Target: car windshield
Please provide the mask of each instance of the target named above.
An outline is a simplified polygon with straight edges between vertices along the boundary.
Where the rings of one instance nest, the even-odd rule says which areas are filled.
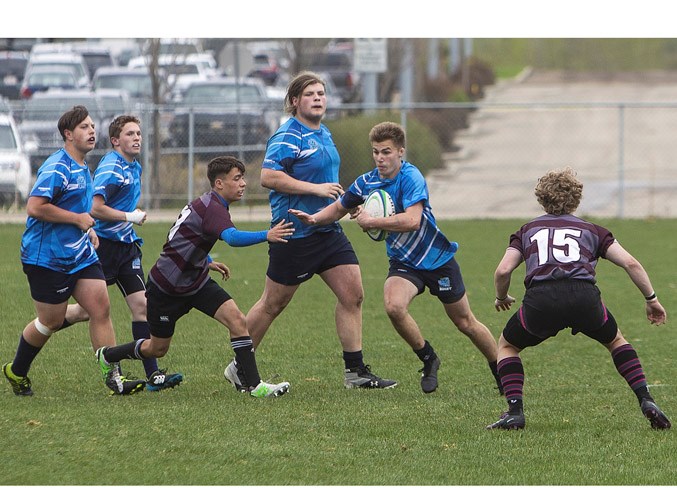
[[[82,55],[85,60],[90,76],[93,77],[96,71],[100,67],[105,66],[109,66],[113,65],[110,54],[100,53],[82,53]]]
[[[85,72],[83,67],[80,63],[60,62],[53,61],[45,62],[41,62],[39,61],[34,63],[34,66],[53,66],[71,68],[73,69],[78,77],[82,77],[87,76],[86,72]]]
[[[162,69],[169,75],[190,74],[199,74],[198,66],[195,64],[169,64],[165,65],[162,65]]]
[[[74,75],[72,73],[64,72],[47,72],[43,73],[36,73],[29,75],[28,85],[49,86],[75,86],[76,82]]]
[[[61,115],[76,105],[83,105],[87,107],[90,114],[95,121],[100,115],[99,110],[99,106],[93,95],[90,97],[75,97],[53,98],[38,98],[34,97],[28,100],[25,109],[24,116],[24,120],[42,121],[43,120],[58,120]]]
[[[184,99],[185,104],[213,104],[217,103],[228,104],[233,104],[238,102],[238,85],[232,84],[220,84],[218,85],[207,85],[191,86],[186,92]],[[255,86],[239,85],[239,101],[244,103],[251,102],[259,102],[263,101],[261,94]]]
[[[0,150],[8,150],[6,149],[15,150],[17,147],[17,143],[15,139],[14,134],[9,125],[0,125]]]
[[[14,59],[10,58],[6,59],[2,58],[4,59],[0,59],[0,79],[5,77],[10,76],[20,79],[22,78],[26,67],[27,61],[22,59]]]
[[[95,89],[108,88],[115,89],[126,90],[129,94],[129,96],[139,98],[152,97],[152,85],[150,76],[130,76],[128,73],[123,75],[107,76],[99,76],[95,82]]]

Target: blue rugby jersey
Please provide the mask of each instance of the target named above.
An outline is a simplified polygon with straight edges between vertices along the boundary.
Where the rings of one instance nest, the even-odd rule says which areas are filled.
[[[265,157],[262,165],[263,169],[270,169],[284,172],[297,180],[315,183],[337,183],[339,179],[340,158],[330,132],[323,124],[317,131],[308,128],[292,117],[284,123],[268,141]],[[311,195],[292,195],[271,190],[269,194],[273,226],[282,220],[294,222],[295,231],[291,238],[305,237],[313,233],[332,230],[343,231],[337,222],[323,226],[307,226],[287,211],[292,208],[312,214],[332,203],[333,199]]]
[[[125,212],[131,212],[135,210],[141,195],[141,183],[142,167],[136,159],[131,163],[126,161],[124,157],[115,151],[111,151],[102,158],[94,174],[94,195],[101,195],[104,199],[106,206]],[[143,241],[135,232],[132,222],[110,221],[97,220],[95,231],[100,237],[114,241],[129,243],[136,242],[142,245]]]
[[[25,264],[35,265],[70,274],[98,262],[98,257],[87,233],[81,230],[74,224],[52,223],[28,217],[21,243],[21,261]],[[93,186],[89,169],[86,165],[82,166],[72,159],[64,149],[60,149],[47,158],[38,171],[37,179],[29,196],[46,197],[51,204],[75,213],[87,213],[91,210]]]
[[[519,251],[524,259],[526,268],[525,284],[527,288],[536,282],[567,279],[578,279],[596,283],[595,268],[599,257],[604,257],[609,246],[614,243],[615,239],[611,232],[603,227],[583,220],[571,214],[558,216],[546,214],[536,218],[522,226],[519,230],[510,236],[509,246]]]
[[[391,196],[397,213],[401,213],[407,208],[419,202],[423,202],[423,210],[420,230],[403,233],[390,232],[386,239],[386,248],[389,258],[396,260],[416,269],[433,270],[438,268],[448,262],[455,254],[455,248],[437,226],[429,201],[429,195],[426,182],[423,176],[416,166],[403,160],[400,170],[394,179],[381,179],[376,168],[358,177],[341,198],[342,205],[347,208],[353,208],[365,201],[370,192],[377,189],[383,189]]]

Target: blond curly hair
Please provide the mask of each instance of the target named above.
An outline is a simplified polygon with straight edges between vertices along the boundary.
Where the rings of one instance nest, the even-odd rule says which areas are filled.
[[[583,185],[576,177],[575,171],[569,166],[562,170],[556,170],[547,172],[544,176],[540,177],[535,188],[535,195],[539,203],[548,214],[557,215],[571,214],[576,211],[580,203],[582,196]]]

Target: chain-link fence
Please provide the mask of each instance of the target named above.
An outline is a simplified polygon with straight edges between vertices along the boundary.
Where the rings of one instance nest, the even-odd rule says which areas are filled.
[[[325,121],[332,132],[342,157],[341,183],[348,185],[356,175],[373,168],[367,131],[378,121],[389,120],[401,123],[407,130],[407,159],[421,168],[427,176],[433,207],[438,218],[528,216],[540,211],[532,194],[537,179],[548,170],[569,165],[576,169],[585,186],[584,197],[579,213],[592,216],[631,217],[677,217],[677,171],[673,159],[677,151],[677,141],[672,132],[677,125],[677,103],[484,103],[430,103],[358,105],[345,105]],[[205,165],[215,155],[232,154],[246,161],[248,188],[244,204],[267,204],[267,191],[259,185],[259,171],[267,140],[283,118],[281,105],[240,106],[226,112],[216,106],[180,112],[170,106],[157,107],[157,126],[153,120],[154,106],[136,105],[135,112],[142,121],[144,136],[142,160],[145,176],[143,202],[146,206],[177,207],[208,189]],[[32,155],[36,162],[46,157],[54,148],[44,146]],[[94,166],[106,149],[99,146],[88,158]],[[154,144],[153,127],[157,127],[159,142]],[[156,168],[157,186],[150,186]],[[51,135],[57,134],[55,119],[51,128]],[[159,159],[153,157],[153,148],[159,149]],[[19,120],[32,117],[16,113]]]

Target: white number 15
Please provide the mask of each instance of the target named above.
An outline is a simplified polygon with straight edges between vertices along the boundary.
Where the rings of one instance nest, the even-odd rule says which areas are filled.
[[[581,237],[582,231],[578,229],[569,229],[563,228],[559,229],[549,229],[545,228],[540,230],[532,236],[530,240],[532,243],[536,240],[538,247],[539,264],[542,265],[548,262],[549,254],[549,249],[552,249],[552,255],[555,260],[561,263],[577,262],[580,258],[580,247],[578,242],[575,238]],[[552,231],[552,239],[549,237]]]

